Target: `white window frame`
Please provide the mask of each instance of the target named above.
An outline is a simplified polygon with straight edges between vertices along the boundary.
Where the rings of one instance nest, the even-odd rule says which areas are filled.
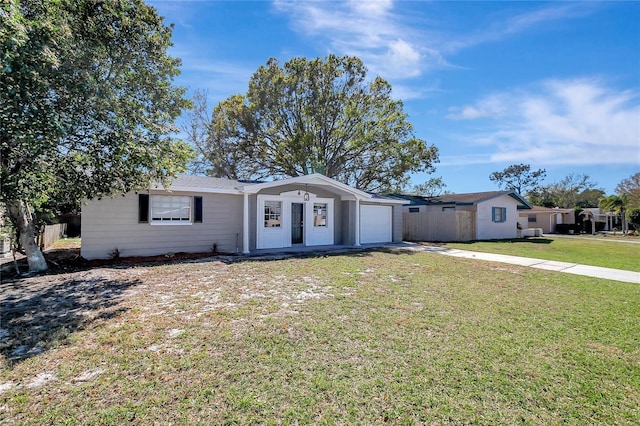
[[[263,219],[263,227],[268,229],[273,228],[282,228],[283,222],[283,200],[264,200]],[[276,219],[271,219],[272,217],[274,218],[277,216],[277,222],[277,226],[268,226],[267,222],[272,220],[276,220]],[[267,210],[268,204],[278,204],[275,208],[277,210],[270,211],[268,214]],[[270,219],[267,219],[268,216]]]
[[[327,228],[329,225],[328,208],[328,204],[324,202],[320,203],[321,202],[313,202],[313,224],[314,228]],[[317,223],[317,218],[323,218],[324,220],[320,220],[320,224]]]
[[[150,215],[149,216],[149,224],[154,225],[160,225],[164,226],[171,225],[193,225],[193,196],[177,195],[167,195],[151,194],[149,202]],[[159,219],[155,218],[154,209],[155,207],[157,213],[158,206],[160,200],[165,201],[166,208],[173,209],[175,204],[179,212],[187,208],[188,216],[176,214],[176,218],[171,217],[168,219]],[[170,210],[172,215],[173,211]]]

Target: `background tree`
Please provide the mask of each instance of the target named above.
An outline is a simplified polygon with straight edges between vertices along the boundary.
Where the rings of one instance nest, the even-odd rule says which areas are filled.
[[[630,208],[627,213],[628,223],[633,226],[636,231],[640,231],[640,208]]]
[[[383,191],[403,187],[408,181],[407,172],[433,172],[433,163],[437,162],[437,149],[414,136],[401,102],[391,99],[391,85],[379,77],[367,82],[365,66],[358,58],[330,56],[316,59],[294,58],[282,65],[275,59],[271,59],[253,74],[246,94],[232,96],[214,107],[209,136],[200,150],[209,163],[209,175],[236,178],[254,178],[295,176],[318,172],[364,190]]]
[[[594,207],[598,207],[600,199],[605,196],[605,192],[601,189],[595,188],[587,189],[580,192],[576,195],[576,207],[585,208]]]
[[[493,172],[490,176],[490,180],[498,184],[501,189],[508,190],[512,190],[522,195],[526,195],[528,193],[537,189],[546,175],[546,169],[539,169],[535,171],[531,171],[531,166],[527,164],[515,164],[509,166],[502,171]]]
[[[567,208],[582,207],[581,204],[593,204],[588,207],[593,207],[598,204],[595,199],[599,194],[604,195],[602,189],[596,188],[597,183],[593,182],[587,174],[570,174],[558,182],[539,187],[528,195],[529,201],[536,205],[541,205],[549,207],[556,207]]]
[[[413,186],[411,193],[427,197],[434,197],[449,193],[445,189],[446,185],[440,176],[435,178],[431,178],[424,183]]]
[[[622,180],[617,186],[615,190],[618,195],[626,195],[628,199],[628,207],[633,208],[640,208],[640,172],[639,172],[626,179]]]
[[[17,231],[32,271],[44,270],[48,267],[35,241],[34,214],[42,205],[110,195],[148,186],[153,181],[161,180],[182,170],[192,154],[189,147],[168,137],[174,130],[174,120],[189,103],[183,97],[183,89],[171,86],[171,79],[178,74],[179,61],[165,54],[170,44],[171,28],[166,26],[153,8],[138,0],[35,0],[24,2],[11,0],[2,2],[0,14],[0,54],[2,61],[0,72],[0,97],[1,199]]]
[[[628,229],[626,213],[627,209],[628,199],[625,195],[617,196],[619,195],[610,195],[612,196],[605,197],[600,200],[599,207],[602,211],[620,215],[622,223],[622,231],[626,232]]]

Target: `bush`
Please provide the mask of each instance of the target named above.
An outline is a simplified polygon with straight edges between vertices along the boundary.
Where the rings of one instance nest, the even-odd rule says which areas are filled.
[[[556,232],[562,234],[569,234],[569,231],[572,230],[576,233],[578,229],[577,225],[573,224],[557,224],[556,227]]]
[[[633,208],[635,209],[630,209],[627,213],[627,217],[629,224],[630,225],[637,230],[640,230],[640,208]]]

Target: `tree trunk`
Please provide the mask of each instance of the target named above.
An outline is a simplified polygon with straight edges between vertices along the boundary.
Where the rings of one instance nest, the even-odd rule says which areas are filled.
[[[20,243],[26,254],[30,272],[40,272],[48,269],[47,264],[42,252],[36,243],[33,218],[27,204],[20,200],[7,201],[7,209],[13,224],[17,227]]]

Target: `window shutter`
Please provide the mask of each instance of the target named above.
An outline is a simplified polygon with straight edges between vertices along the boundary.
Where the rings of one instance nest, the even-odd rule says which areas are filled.
[[[138,194],[139,202],[139,223],[148,223],[149,219],[149,194]]]
[[[494,206],[492,209],[492,222],[496,222],[496,209]]]
[[[202,223],[203,219],[203,201],[202,196],[194,196],[194,222],[197,223]]]
[[[506,222],[507,220],[507,210],[506,208],[502,208],[502,222]]]

